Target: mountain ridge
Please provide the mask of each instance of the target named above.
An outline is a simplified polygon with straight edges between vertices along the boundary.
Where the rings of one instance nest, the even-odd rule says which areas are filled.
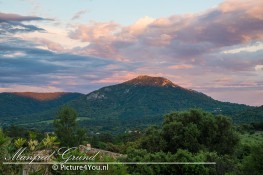
[[[16,95],[30,98],[41,101],[48,101],[56,99],[61,97],[62,95],[70,93],[71,92],[13,92],[13,94],[17,94]]]
[[[175,84],[166,78],[160,77],[152,77],[143,75],[119,84],[103,87],[87,94],[74,93],[56,94],[62,96],[51,100],[32,99],[31,97],[24,97],[13,94],[8,94],[0,93],[0,103],[5,105],[0,105],[0,116],[6,124],[14,123],[15,124],[27,123],[36,126],[35,122],[40,122],[43,127],[42,121],[48,121],[53,120],[59,108],[63,105],[67,105],[72,107],[77,110],[80,118],[83,119],[80,124],[86,127],[91,127],[104,130],[118,130],[117,127],[144,127],[153,124],[158,124],[162,122],[164,115],[173,112],[187,110],[191,108],[199,108],[218,115],[221,114],[231,116],[235,123],[263,120],[261,116],[251,117],[242,115],[232,117],[244,111],[249,111],[255,108],[251,106],[226,102],[222,102],[214,99],[200,92],[184,88]],[[9,103],[5,104],[5,99]]]

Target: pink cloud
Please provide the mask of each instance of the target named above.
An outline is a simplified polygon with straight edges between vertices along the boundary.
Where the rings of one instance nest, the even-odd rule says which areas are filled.
[[[142,18],[141,18],[135,22],[135,23],[130,26],[127,27],[123,29],[122,33],[126,33],[127,31],[127,33],[132,35],[135,36],[142,33],[147,27],[155,21],[156,20],[147,16],[146,16]]]
[[[107,84],[114,84],[121,83],[128,80],[132,79],[138,76],[139,76],[139,74],[131,72],[126,71],[122,71],[120,72],[116,72],[112,75],[110,77],[106,77],[102,79],[96,80],[95,80],[91,83]]]
[[[194,67],[191,65],[174,65],[172,66],[167,67],[170,69],[175,69],[173,70],[178,69],[190,69]]]
[[[256,106],[260,106],[263,105],[262,100],[263,95],[263,91],[261,90],[255,90],[253,91],[244,89],[230,88],[226,88],[221,91],[215,90],[216,91],[210,90],[204,90],[203,92],[212,97],[221,101],[229,102],[229,101],[242,104],[247,104]]]
[[[14,86],[10,86],[6,88],[1,88],[0,86],[0,92],[62,92],[63,90],[63,89],[55,87],[56,86],[34,86],[30,85],[32,86],[22,85],[12,85]]]
[[[64,51],[64,47],[60,44],[43,38],[34,38],[34,41],[42,46],[46,46],[49,50],[53,51],[57,51],[61,52]]]
[[[78,39],[84,42],[88,42],[105,41],[109,41],[113,40],[116,36],[115,37],[115,32],[120,28],[119,24],[112,22],[105,23],[101,22],[102,23],[97,22],[93,22],[87,25],[79,25],[76,30],[70,33],[70,37],[74,39]]]
[[[164,18],[154,19],[146,17],[140,19],[132,25],[124,27],[113,22],[105,23],[92,23],[85,25],[81,25],[77,26],[76,30],[70,33],[70,37],[85,42],[89,42],[88,46],[78,50],[78,53],[92,55],[120,60],[139,60],[152,59],[161,57],[170,60],[192,59],[194,57],[215,52],[227,46],[232,46],[249,43],[254,40],[259,40],[263,39],[263,34],[262,30],[263,26],[263,13],[259,10],[262,5],[262,0],[246,1],[229,0],[224,2],[217,7],[200,14],[189,14]]]
[[[263,18],[262,8],[263,6],[263,1],[258,0],[251,2],[253,1],[243,0],[227,0],[219,6],[220,10],[225,13],[227,13],[241,11],[247,15],[262,20]]]
[[[22,16],[17,14],[3,13],[0,12],[0,21],[14,21],[21,22],[26,21],[41,20],[49,20],[51,19],[46,19],[41,17],[33,16]]]

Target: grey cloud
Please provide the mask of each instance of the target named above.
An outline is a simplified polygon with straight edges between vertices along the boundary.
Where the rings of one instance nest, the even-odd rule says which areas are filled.
[[[3,21],[15,21],[19,22],[26,21],[43,20],[52,20],[50,19],[45,18],[34,16],[22,16],[17,14],[3,13],[0,12],[0,22]]]
[[[87,9],[83,10],[81,10],[76,13],[72,18],[72,20],[74,20],[78,19],[83,15],[86,13],[87,13]]]
[[[257,51],[252,53],[250,52],[241,52],[234,54],[226,54],[222,53],[216,54],[206,55],[204,59],[207,61],[204,61],[202,66],[204,66],[215,71],[227,71],[231,72],[250,71],[254,72],[255,70],[255,66],[258,65],[263,65],[263,50]]]
[[[54,86],[65,90],[66,91],[77,91],[88,92],[97,87],[101,87],[102,85],[90,82],[99,80],[110,76],[116,72],[123,70],[131,71],[137,68],[137,64],[127,64],[120,62],[106,59],[87,56],[76,55],[68,53],[56,53],[46,50],[38,49],[32,46],[28,47],[27,42],[20,39],[18,39],[12,38],[9,43],[0,43],[0,81],[1,87],[9,87],[13,85],[44,86]],[[109,69],[110,65],[114,65],[113,69]]]
[[[6,22],[0,22],[0,34],[17,33],[28,32],[32,32],[37,31],[44,32],[45,30],[41,28],[37,27],[33,25],[25,25],[21,23],[17,22],[8,22],[4,21]]]
[[[45,30],[34,25],[27,25],[23,24],[23,22],[30,21],[39,21],[46,20],[50,20],[52,19],[41,18],[43,17],[31,16],[23,16],[16,14],[14,14],[0,13],[0,34],[6,34],[22,32],[30,32],[37,31],[44,32]]]

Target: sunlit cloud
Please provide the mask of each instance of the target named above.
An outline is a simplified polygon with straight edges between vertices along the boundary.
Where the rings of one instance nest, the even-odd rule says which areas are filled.
[[[121,60],[142,60],[152,59],[154,54],[159,60],[159,55],[169,60],[175,60],[179,61],[187,59],[197,58],[206,54],[215,53],[234,46],[243,45],[243,47],[247,47],[246,45],[255,40],[259,40],[263,39],[263,35],[262,30],[263,26],[263,22],[261,18],[262,14],[258,9],[262,3],[261,1],[252,2],[244,1],[239,2],[237,6],[230,5],[237,1],[226,1],[220,5],[203,13],[172,16],[171,17],[155,19],[147,17],[142,18],[130,26],[122,26],[113,22],[103,23],[93,23],[77,25],[76,29],[70,32],[70,38],[78,40],[88,43],[86,47],[79,49],[77,53],[98,56]],[[248,51],[255,51],[256,48],[249,47],[244,50]],[[241,50],[235,50],[236,52],[243,51]],[[256,3],[259,7],[254,7]]]
[[[7,52],[3,54],[3,57],[10,58],[21,57],[27,55],[23,52],[20,51],[16,52]]]
[[[170,66],[167,68],[172,69],[190,69],[194,67],[191,65],[172,65],[174,66]]]
[[[83,47],[87,45],[87,43],[79,42],[81,41],[74,40],[68,37],[68,30],[64,28],[59,27],[55,27],[48,25],[42,27],[45,27],[46,32],[41,33],[37,32],[26,33],[19,33],[14,36],[33,42],[37,43],[40,45],[38,47],[45,49],[48,49],[52,51],[59,51],[63,52],[66,51],[71,52],[69,51],[73,49],[71,48],[79,47]]]
[[[255,68],[256,71],[263,71],[263,65],[256,65]]]
[[[257,42],[255,43],[250,45],[244,46],[246,47],[241,47],[234,49],[223,51],[223,53],[228,54],[235,54],[241,52],[255,52],[261,50],[263,50],[263,43],[261,42]]]

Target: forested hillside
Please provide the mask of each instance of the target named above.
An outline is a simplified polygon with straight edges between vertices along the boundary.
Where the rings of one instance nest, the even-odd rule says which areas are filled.
[[[163,120],[163,115],[173,112],[187,110],[191,108],[198,108],[217,115],[222,114],[231,117],[234,123],[251,123],[263,120],[263,108],[226,102],[221,102],[210,97],[204,94],[190,89],[184,88],[166,79],[161,77],[139,76],[139,77],[120,84],[104,87],[85,95],[77,93],[48,93],[44,94],[34,93],[4,93],[0,94],[0,111],[1,125],[8,125],[12,124],[19,125],[26,125],[29,127],[39,127],[45,130],[52,130],[52,125],[50,125],[54,119],[54,117],[61,106],[66,105],[70,106],[77,110],[78,114],[78,120],[82,126],[90,128],[91,126],[94,131],[102,131],[123,132],[129,128],[143,128],[153,124],[160,124]]]

